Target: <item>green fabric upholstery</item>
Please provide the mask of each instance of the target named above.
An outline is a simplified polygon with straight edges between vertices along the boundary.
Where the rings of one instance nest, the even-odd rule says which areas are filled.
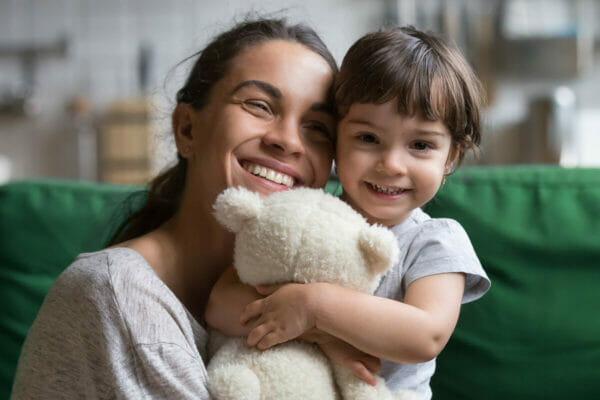
[[[483,299],[463,306],[457,328],[448,345],[438,359],[438,369],[432,383],[435,399],[539,399],[592,398],[600,392],[600,297],[597,293],[600,280],[600,169],[562,169],[557,167],[529,166],[525,167],[465,167],[449,179],[440,193],[426,208],[434,216],[447,216],[459,220],[468,232],[478,254],[492,281],[492,289]],[[45,294],[58,274],[81,252],[93,251],[103,247],[120,221],[145,201],[143,193],[122,206],[128,195],[141,188],[57,180],[38,180],[12,183],[0,187],[0,398],[8,398],[20,348]],[[327,190],[339,193],[339,185],[331,181]]]
[[[466,168],[452,177],[426,210],[433,216],[445,216],[457,219],[463,224],[492,282],[491,290],[480,300],[463,306],[458,325],[449,343],[438,359],[438,368],[432,384],[435,399],[443,400],[452,399],[596,399],[600,392],[600,169],[563,169],[556,167],[514,167],[509,168]]]
[[[94,251],[103,248],[119,222],[130,210],[122,206],[134,187],[55,180],[39,180],[10,183],[0,187],[0,305],[1,309],[0,326],[0,398],[8,398],[21,346],[27,332],[36,315],[45,295],[60,272],[81,252]],[[133,200],[133,207],[141,202]]]

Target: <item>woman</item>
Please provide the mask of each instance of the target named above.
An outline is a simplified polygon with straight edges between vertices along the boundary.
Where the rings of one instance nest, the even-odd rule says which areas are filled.
[[[212,217],[212,204],[218,193],[227,187],[240,185],[265,195],[297,185],[321,187],[326,183],[331,165],[332,147],[331,139],[335,125],[330,98],[330,89],[336,68],[334,59],[315,33],[304,25],[288,26],[280,20],[260,20],[242,23],[217,37],[201,53],[185,85],[177,94],[178,103],[171,116],[179,163],[153,181],[146,207],[127,221],[118,237],[122,242],[102,251],[80,255],[60,276],[47,296],[24,344],[12,393],[12,398],[208,398],[204,365],[206,334],[202,317],[211,288],[223,271],[232,261],[232,236]]]

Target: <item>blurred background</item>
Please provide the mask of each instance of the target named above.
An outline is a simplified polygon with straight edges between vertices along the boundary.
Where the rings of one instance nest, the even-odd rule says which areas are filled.
[[[479,158],[466,160],[472,164],[512,164],[535,163],[558,164],[568,167],[600,166],[600,11],[600,0],[306,0],[298,1],[194,0],[0,0],[0,183],[40,176],[122,183],[142,183],[176,159],[170,133],[170,113],[175,104],[174,97],[193,61],[179,63],[203,47],[207,40],[249,13],[270,14],[308,23],[318,31],[339,62],[350,45],[364,33],[389,24],[411,25],[443,34],[454,41],[469,59],[485,85],[488,101],[484,115],[484,141]]]

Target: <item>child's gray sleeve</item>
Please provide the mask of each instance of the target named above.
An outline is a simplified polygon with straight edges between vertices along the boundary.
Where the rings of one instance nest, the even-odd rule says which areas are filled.
[[[465,273],[466,277],[465,289],[462,301],[464,303],[476,300],[484,295],[490,287],[490,281],[479,260],[464,228],[456,220],[439,218],[426,221],[408,248],[408,253],[405,262],[408,266],[403,281],[406,288],[417,279],[431,275],[454,272]]]

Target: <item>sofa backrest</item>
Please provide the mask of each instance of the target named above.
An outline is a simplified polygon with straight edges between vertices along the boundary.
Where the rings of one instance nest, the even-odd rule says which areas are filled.
[[[132,210],[138,207],[143,198],[133,198],[131,202],[124,201],[134,192],[142,189],[138,187],[123,186],[60,180],[32,180],[30,181],[9,183],[0,187],[0,398],[8,398],[22,342],[48,290],[62,270],[72,262],[77,254],[102,249],[118,225]]]
[[[571,399],[591,399],[600,396],[600,196],[600,169],[565,169],[547,166],[466,168],[448,181],[443,189],[426,209],[433,216],[447,216],[459,220],[469,234],[477,253],[492,281],[492,288],[481,300],[463,306],[457,327],[449,343],[438,359],[438,366],[432,384],[435,399]]]
[[[438,358],[438,368],[432,383],[434,399],[537,399],[594,398],[600,391],[600,297],[597,293],[600,282],[600,169],[566,169],[542,166],[523,167],[464,167],[449,179],[438,195],[425,209],[432,215],[455,218],[465,227],[484,266],[492,281],[492,289],[480,300],[463,306],[457,328],[446,348]],[[0,398],[8,398],[21,345],[46,293],[60,272],[80,253],[102,249],[120,221],[143,203],[145,195],[124,201],[142,188],[56,180],[40,180],[11,183],[0,187],[0,378]],[[339,193],[339,187],[332,182],[327,190]]]

